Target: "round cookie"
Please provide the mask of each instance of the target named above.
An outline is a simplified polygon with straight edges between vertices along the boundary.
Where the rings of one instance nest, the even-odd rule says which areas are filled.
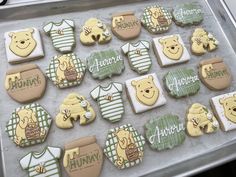
[[[46,80],[44,75],[37,65],[33,64],[26,64],[7,71],[5,79],[5,88],[9,96],[13,99],[18,102],[23,103],[31,102],[40,98],[44,95],[45,90],[46,86]]]
[[[211,58],[213,59],[209,59],[201,61],[199,65],[199,76],[201,80],[209,89],[214,90],[222,90],[228,88],[231,84],[232,80],[232,76],[230,70],[223,60],[219,58]]]

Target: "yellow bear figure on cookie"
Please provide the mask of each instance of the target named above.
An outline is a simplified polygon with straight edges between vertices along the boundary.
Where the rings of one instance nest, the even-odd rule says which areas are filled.
[[[220,104],[223,106],[224,110],[225,117],[229,120],[235,123],[236,123],[236,95],[231,96],[233,97],[224,98],[220,99]]]
[[[187,121],[186,125],[188,134],[191,136],[200,136],[204,133],[212,133],[216,131],[219,127],[219,124],[212,112],[203,105],[198,103],[194,103],[189,109],[187,115]]]

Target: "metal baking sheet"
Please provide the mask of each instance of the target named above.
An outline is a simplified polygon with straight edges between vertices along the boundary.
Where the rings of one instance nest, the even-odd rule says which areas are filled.
[[[24,155],[30,151],[40,151],[47,145],[63,147],[65,143],[78,138],[90,135],[96,135],[99,144],[103,147],[108,130],[127,123],[131,123],[140,133],[144,134],[144,130],[143,125],[150,119],[168,113],[177,114],[184,123],[186,110],[192,103],[199,102],[209,107],[209,99],[214,96],[229,92],[234,91],[236,86],[235,78],[231,87],[223,91],[217,92],[210,91],[203,84],[197,95],[180,99],[175,99],[168,96],[166,92],[167,103],[166,105],[138,115],[134,114],[124,90],[123,95],[125,107],[125,115],[120,123],[112,124],[102,119],[98,109],[97,103],[91,99],[89,92],[99,84],[106,85],[111,81],[121,82],[122,83],[126,80],[137,76],[137,74],[131,70],[124,55],[126,69],[123,74],[101,81],[92,79],[91,75],[87,72],[83,82],[80,86],[61,90],[57,88],[48,80],[46,93],[43,98],[36,101],[46,108],[54,119],[59,110],[59,105],[69,92],[77,92],[87,97],[90,102],[98,113],[95,122],[87,126],[81,126],[77,123],[74,128],[69,130],[61,130],[53,123],[46,142],[31,147],[23,148],[16,147],[4,131],[6,123],[9,119],[13,110],[22,105],[9,98],[2,84],[0,88],[1,97],[0,102],[1,109],[0,113],[2,157],[4,173],[6,177],[27,176],[27,172],[22,170],[18,162]],[[1,70],[0,82],[4,83],[5,72],[14,66],[7,63],[4,47],[4,41],[3,36],[4,32],[12,30],[30,27],[35,27],[40,29],[46,55],[43,59],[30,62],[37,63],[44,72],[50,60],[53,56],[58,54],[53,47],[49,38],[43,33],[42,29],[43,25],[50,21],[59,21],[66,18],[73,19],[76,24],[76,31],[77,45],[74,51],[84,61],[91,51],[95,51],[110,48],[119,49],[125,42],[117,39],[114,35],[112,41],[105,45],[83,46],[79,41],[79,31],[86,20],[90,17],[97,17],[110,26],[112,13],[122,11],[133,10],[138,17],[140,17],[144,7],[153,4],[158,4],[170,8],[170,9],[176,5],[184,2],[197,2],[194,0],[177,0],[173,1],[159,0],[139,1],[131,3],[131,1],[121,1],[117,2],[113,0],[89,1],[65,1],[55,2],[45,1],[39,5],[34,4],[25,6],[19,5],[14,5],[0,9],[0,46],[2,50],[0,50],[0,72]],[[214,134],[201,136],[197,138],[187,137],[184,144],[173,149],[159,152],[153,151],[146,143],[143,162],[139,165],[129,169],[119,170],[111,164],[109,160],[105,158],[101,176],[108,177],[112,176],[116,177],[123,176],[172,176],[178,174],[181,169],[189,170],[188,168],[194,169],[191,165],[198,160],[199,166],[194,167],[200,171],[200,163],[208,162],[210,163],[221,160],[224,162],[233,158],[228,153],[233,154],[236,141],[236,131],[224,132],[220,130]],[[214,34],[220,42],[219,48],[214,52],[198,57],[191,55],[191,59],[188,63],[165,68],[160,68],[152,49],[151,54],[153,64],[150,73],[155,72],[160,81],[169,70],[185,67],[194,68],[197,72],[197,66],[200,60],[215,57],[222,57],[229,66],[235,77],[236,73],[236,57],[234,51],[229,43],[218,22],[205,0],[196,1],[202,6],[204,13],[204,20],[201,26]],[[142,39],[147,40],[151,42],[153,37],[171,34],[180,34],[189,50],[190,45],[189,38],[195,26],[181,28],[173,24],[169,32],[158,35],[153,35],[149,33],[143,28],[139,38],[131,41],[132,42]],[[63,168],[61,163],[62,176],[67,176]]]

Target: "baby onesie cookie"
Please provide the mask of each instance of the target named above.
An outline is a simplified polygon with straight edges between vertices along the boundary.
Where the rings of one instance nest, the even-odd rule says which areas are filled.
[[[187,132],[189,135],[194,137],[203,135],[203,133],[208,133],[206,134],[212,133],[218,130],[219,128],[219,124],[217,120],[213,114],[208,108],[203,105],[198,103],[195,103],[191,105],[191,106],[188,110],[186,120],[186,126]]]
[[[132,167],[142,162],[144,151],[145,140],[142,135],[138,133],[138,131],[134,128],[133,128],[131,124],[127,124],[122,126],[112,129],[109,130],[105,144],[104,151],[104,153],[107,157],[117,168],[122,169]]]
[[[11,140],[17,145],[21,147],[24,147],[42,143],[45,141],[52,121],[51,117],[43,107],[37,103],[34,103],[15,109],[11,117],[6,126],[5,130],[8,134]]]
[[[165,8],[157,5],[152,5],[154,6],[149,6],[145,8],[143,14],[141,18],[141,22],[144,27],[145,28],[151,33],[157,34],[159,33],[163,33],[169,30],[170,27],[172,23],[172,16],[170,12]]]
[[[202,55],[206,53],[207,52],[211,52],[217,49],[217,48],[219,44],[218,40],[210,33],[208,33],[205,29],[201,28],[196,28],[191,37],[191,50],[193,54],[198,55]]]
[[[147,73],[150,69],[152,64],[151,58],[149,52],[150,46],[149,42],[142,40],[139,41],[135,43],[127,43],[121,47],[122,50],[124,54],[128,56],[128,59],[131,69],[135,71],[139,74],[143,74]]]
[[[174,22],[177,24],[175,25],[183,26],[192,25],[196,25],[200,24],[203,20],[203,13],[201,8],[200,5],[199,5],[195,3],[185,3],[183,4],[177,5],[174,9],[172,13]]]
[[[41,40],[40,32],[35,28],[27,28],[29,29],[25,29],[7,32],[4,34],[5,42],[5,46],[7,59],[9,63],[13,64],[25,62],[30,60],[42,58],[44,55],[43,46]]]
[[[132,106],[135,113],[141,113],[148,110],[164,105],[166,102],[166,100],[164,96],[163,91],[160,84],[158,79],[155,73],[151,74],[145,75],[144,76],[138,77],[131,79],[130,79],[125,82],[128,96]]]
[[[180,122],[178,116],[169,114],[153,119],[149,120],[145,125],[146,131],[146,137],[148,141],[150,144],[151,148],[159,151],[167,149],[171,149],[175,147],[176,146],[180,145],[184,142],[185,138],[185,129],[184,124]]]
[[[96,117],[96,114],[88,101],[82,96],[76,93],[71,93],[65,98],[60,106],[60,111],[57,115],[55,120],[57,127],[66,129],[67,128],[72,128],[73,126],[73,121],[77,121],[79,118],[80,122],[80,125],[85,125],[90,123],[94,121]]]
[[[233,92],[229,93],[221,95],[211,98],[211,105],[215,113],[216,114],[221,126],[221,129],[225,131],[229,131],[235,129],[236,129],[236,92]]]
[[[53,22],[49,22],[48,24],[43,27],[44,32],[51,38],[52,42],[53,45],[56,50],[62,53],[67,53],[72,52],[76,44],[75,34],[74,29],[75,31],[75,26],[74,21],[66,19],[64,19],[60,22],[56,22],[58,23]]]
[[[38,176],[43,177],[59,177],[61,176],[59,160],[61,156],[62,151],[61,149],[57,147],[47,146],[41,151],[43,152],[31,152],[26,155],[20,160],[20,164],[23,170],[26,170],[28,174],[28,177],[34,177]]]
[[[113,123],[121,120],[122,117],[124,113],[124,107],[122,97],[122,90],[123,92],[122,83],[112,82],[108,85],[106,86],[105,87],[100,85],[98,86],[90,92],[91,97],[98,102],[99,107],[103,118]]]
[[[109,49],[107,50],[97,52],[93,52],[87,59],[87,64],[89,72],[92,74],[93,78],[96,78],[101,80],[107,78],[111,78],[113,74],[114,75],[120,75],[123,71],[125,68],[123,59],[117,50]]]
[[[112,15],[112,31],[119,39],[123,40],[127,40],[132,39],[138,37],[141,31],[141,24],[139,20],[134,14],[135,13],[131,11],[127,11],[129,12],[117,13]]]
[[[74,86],[79,85],[82,81],[84,77],[86,68],[85,64],[82,62],[80,58],[78,58],[76,54],[72,53],[71,54],[67,54],[55,56],[51,61],[48,68],[46,70],[46,76],[59,88],[65,88]]]
[[[9,96],[16,101],[21,103],[25,103],[34,101],[42,97],[44,94],[46,86],[46,80],[44,75],[38,66],[34,64],[27,64],[16,68],[11,69],[6,73],[5,82],[5,88]]]
[[[177,35],[171,35],[162,37],[158,37],[153,39],[153,44],[154,52],[158,60],[158,62],[162,67],[172,65],[181,63],[186,62],[190,60],[190,56],[188,51],[184,44],[184,43],[180,35],[176,34]]]
[[[94,136],[88,136],[90,137],[85,137],[78,139],[66,144],[65,147],[65,152],[63,160],[63,165],[69,177],[98,177],[100,174],[102,168],[103,162],[103,153],[101,148],[97,143],[96,137]]]
[[[90,18],[90,19],[86,21],[84,25],[80,34],[80,40],[82,44],[87,45],[92,45],[96,43],[97,42],[100,44],[108,43],[112,38],[111,34],[107,27],[101,20],[94,18]]]
[[[196,94],[200,89],[200,82],[198,76],[194,71],[193,69],[181,68],[183,69],[178,69],[170,71],[165,75],[163,79],[165,86],[165,87],[170,95],[176,98],[179,98],[187,96]]]
[[[209,89],[214,90],[222,90],[228,88],[231,84],[232,80],[232,76],[230,70],[223,60],[219,58],[211,58],[213,59],[209,59],[201,61],[199,65],[199,75],[201,80]]]

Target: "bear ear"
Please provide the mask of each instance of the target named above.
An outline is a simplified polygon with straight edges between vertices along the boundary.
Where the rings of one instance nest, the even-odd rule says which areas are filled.
[[[164,41],[163,39],[159,39],[159,43],[163,45]]]
[[[12,32],[11,32],[7,35],[10,37],[11,37],[16,33]]]
[[[33,28],[29,28],[28,31],[29,33],[33,33],[34,31],[34,29]]]
[[[224,98],[220,98],[222,99],[219,99],[219,103],[221,104],[224,104],[225,100],[224,102]]]
[[[148,77],[149,80],[153,81],[153,77],[154,76],[150,75]]]
[[[179,37],[177,36],[172,37],[174,38],[174,40],[178,41]]]
[[[232,96],[236,97],[236,94],[235,94]]]
[[[133,80],[131,83],[132,86],[136,86],[137,85],[137,81]]]

